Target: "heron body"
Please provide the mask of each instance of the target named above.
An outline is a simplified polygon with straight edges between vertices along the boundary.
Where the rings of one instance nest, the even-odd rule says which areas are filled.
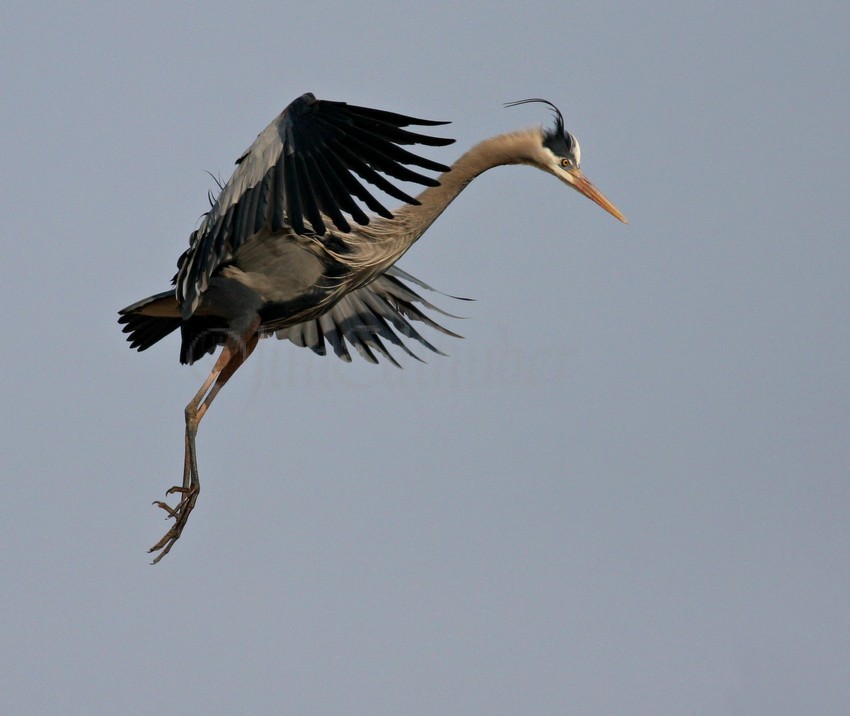
[[[273,334],[324,355],[328,343],[343,360],[350,360],[349,345],[373,363],[377,353],[394,363],[385,341],[413,355],[403,339],[411,339],[439,353],[411,324],[418,321],[454,336],[426,313],[439,310],[413,288],[430,288],[394,265],[470,182],[484,171],[504,164],[526,164],[546,171],[581,192],[624,222],[626,218],[581,174],[578,142],[565,130],[561,114],[555,107],[555,129],[536,128],[500,135],[480,142],[448,168],[404,149],[409,145],[443,146],[455,141],[410,131],[408,126],[437,126],[445,123],[323,100],[307,93],[289,105],[238,160],[236,169],[190,238],[190,246],[179,259],[173,289],[144,299],[118,312],[132,347],[144,350],[179,328],[182,336],[180,362],[191,363],[222,346],[210,375],[187,406],[183,484],[168,491],[182,495],[176,507],[156,501],[176,522],[152,549],[158,562],[179,538],[201,490],[194,444],[198,425],[219,390],[253,351],[259,338]],[[406,203],[390,213],[362,182]],[[427,187],[416,197],[408,196],[391,179],[419,183]],[[414,170],[411,166],[440,173],[437,179]]]

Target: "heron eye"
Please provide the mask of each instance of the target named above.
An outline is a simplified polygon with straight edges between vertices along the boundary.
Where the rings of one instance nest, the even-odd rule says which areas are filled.
[[[568,158],[563,158],[562,157],[561,162],[562,167],[569,168],[573,166],[573,162]]]

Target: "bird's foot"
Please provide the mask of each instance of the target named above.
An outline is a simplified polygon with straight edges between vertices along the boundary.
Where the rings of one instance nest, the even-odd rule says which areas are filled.
[[[166,495],[181,493],[180,503],[173,507],[162,501],[154,501],[153,504],[165,510],[168,514],[167,519],[172,518],[176,521],[169,531],[154,546],[149,549],[149,553],[159,552],[151,564],[157,564],[170,550],[173,545],[179,538],[188,520],[189,515],[194,507],[200,491],[199,486],[195,485],[189,487],[175,486],[166,491]]]

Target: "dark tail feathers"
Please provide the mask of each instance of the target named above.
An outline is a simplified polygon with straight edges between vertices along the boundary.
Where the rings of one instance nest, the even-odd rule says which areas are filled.
[[[118,323],[124,325],[123,330],[131,347],[140,351],[144,351],[180,327],[182,336],[180,362],[191,364],[208,353],[212,353],[218,345],[225,343],[227,337],[226,324],[222,319],[210,317],[192,317],[187,323],[182,320],[174,290],[145,298],[119,311]]]
[[[119,311],[119,324],[123,324],[123,332],[128,334],[127,339],[132,348],[142,351],[148,348],[180,327],[181,321],[179,309],[174,290],[149,297],[135,303]]]

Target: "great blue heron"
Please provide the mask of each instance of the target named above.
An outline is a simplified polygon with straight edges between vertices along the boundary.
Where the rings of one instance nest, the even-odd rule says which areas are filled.
[[[176,522],[149,551],[158,552],[154,564],[168,553],[181,534],[201,490],[194,443],[199,424],[218,392],[256,347],[259,338],[273,334],[324,355],[326,339],[341,358],[349,360],[346,341],[374,363],[374,350],[393,361],[381,338],[410,352],[397,333],[435,350],[408,322],[415,319],[450,334],[413,304],[434,308],[409,286],[428,287],[394,265],[473,178],[498,165],[527,164],[550,173],[626,223],[624,215],[581,174],[579,142],[566,130],[561,112],[549,101],[529,98],[505,106],[541,101],[554,111],[555,128],[534,128],[485,139],[461,156],[450,168],[407,151],[401,145],[445,146],[455,141],[405,130],[409,126],[437,126],[438,122],[316,98],[308,92],[287,106],[236,162],[237,167],[190,238],[189,247],[179,259],[173,290],[151,296],[121,310],[119,320],[133,348],[144,350],[180,327],[182,338],[180,361],[189,364],[223,346],[207,379],[185,409],[185,447],[183,483],[166,491],[181,494],[176,507],[156,501]],[[390,213],[356,176],[406,204]],[[387,177],[427,186],[416,198],[400,190]],[[412,170],[408,165],[442,173],[437,180]],[[368,216],[355,198],[377,216]]]

